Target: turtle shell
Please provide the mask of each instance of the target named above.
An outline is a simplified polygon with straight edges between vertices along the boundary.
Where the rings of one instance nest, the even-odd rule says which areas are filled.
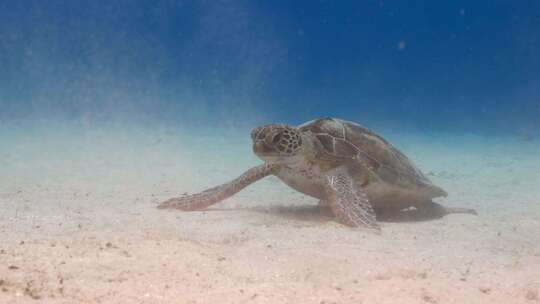
[[[365,168],[376,175],[380,180],[391,186],[420,192],[430,197],[446,196],[446,192],[440,188],[432,184],[430,180],[413,164],[411,160],[382,137],[370,130],[356,123],[334,118],[322,118],[301,124],[298,128],[302,132],[311,132],[323,147],[323,157],[332,159],[338,162],[354,161],[359,163]]]

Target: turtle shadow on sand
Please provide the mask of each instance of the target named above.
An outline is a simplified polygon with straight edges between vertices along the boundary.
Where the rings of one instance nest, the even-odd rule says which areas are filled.
[[[385,222],[419,222],[436,220],[450,214],[465,214],[478,215],[474,209],[460,208],[452,208],[446,207],[435,202],[431,202],[428,207],[420,208],[411,207],[409,208],[397,210],[375,210],[376,214],[377,220]]]
[[[333,221],[335,216],[332,215],[331,210],[327,207],[323,207],[316,205],[293,206],[277,205],[278,206],[265,207],[261,206],[245,208],[236,208],[228,209],[214,208],[206,210],[208,211],[240,211],[242,210],[273,215],[287,219],[301,221],[305,222],[322,223]],[[437,203],[433,202],[430,208],[421,209],[413,208],[401,209],[403,210],[391,209],[387,210],[375,209],[377,221],[388,222],[421,222],[439,219],[449,214],[448,208]],[[472,212],[470,214],[477,214]]]

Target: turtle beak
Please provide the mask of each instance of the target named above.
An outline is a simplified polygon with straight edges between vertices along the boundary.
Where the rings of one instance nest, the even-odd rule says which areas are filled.
[[[255,140],[253,144],[253,152],[256,154],[262,154],[262,155],[270,153],[271,151],[267,146],[264,141],[265,140]]]
[[[253,147],[253,152],[261,159],[266,162],[272,162],[281,161],[281,158],[278,152],[276,152],[274,148],[270,147],[266,143],[264,139],[262,139],[254,142]]]
[[[254,141],[253,146],[253,151],[254,153],[258,153],[263,150],[264,144],[260,141]]]

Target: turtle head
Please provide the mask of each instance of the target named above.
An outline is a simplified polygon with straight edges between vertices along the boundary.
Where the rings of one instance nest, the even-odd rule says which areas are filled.
[[[296,128],[288,125],[278,124],[274,124],[254,128],[251,133],[251,137],[253,141],[253,150],[256,155],[263,160],[269,162],[286,162],[295,161],[302,150],[303,144],[301,132]]]

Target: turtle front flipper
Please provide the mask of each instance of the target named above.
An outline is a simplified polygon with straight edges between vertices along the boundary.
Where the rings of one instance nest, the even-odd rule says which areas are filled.
[[[178,209],[185,211],[191,211],[204,209],[209,206],[219,202],[233,195],[252,183],[273,173],[275,165],[269,164],[265,164],[250,169],[237,178],[230,182],[211,188],[199,193],[180,197],[172,198],[162,203],[157,206],[158,209],[165,209],[169,208]]]
[[[377,222],[375,213],[365,191],[355,183],[355,182],[350,176],[345,168],[340,168],[328,174],[326,178],[328,189],[328,196],[327,201],[334,214],[340,221],[346,225],[354,227],[363,227],[377,230],[381,230]]]

